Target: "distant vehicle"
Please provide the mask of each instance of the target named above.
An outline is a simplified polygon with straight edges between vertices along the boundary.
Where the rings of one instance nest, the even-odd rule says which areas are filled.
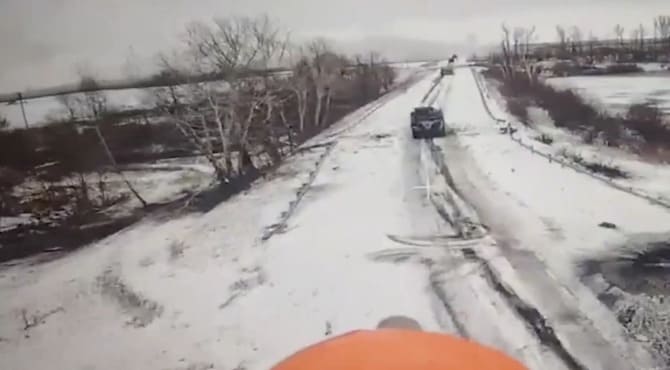
[[[416,107],[411,114],[411,125],[412,137],[416,139],[421,138],[443,137],[446,136],[446,130],[443,112],[439,109],[431,107]]]
[[[442,67],[440,71],[441,75],[441,76],[452,75],[454,74],[453,67],[451,64],[445,67]]]
[[[454,54],[449,58],[447,66],[441,68],[441,76],[452,75],[454,74],[454,69],[453,65],[457,58],[458,57]]]

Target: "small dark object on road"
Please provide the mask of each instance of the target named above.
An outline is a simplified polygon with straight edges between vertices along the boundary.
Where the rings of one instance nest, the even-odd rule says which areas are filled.
[[[608,222],[603,222],[598,225],[598,226],[604,228],[613,229],[617,229],[617,226],[615,224]]]

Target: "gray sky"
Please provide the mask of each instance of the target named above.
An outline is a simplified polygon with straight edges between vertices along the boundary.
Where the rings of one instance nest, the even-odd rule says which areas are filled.
[[[0,92],[71,82],[76,76],[77,68],[85,68],[105,78],[121,77],[131,71],[137,73],[145,72],[153,54],[176,47],[186,23],[192,20],[203,20],[218,16],[266,13],[277,19],[298,37],[324,36],[350,42],[359,42],[367,37],[398,37],[457,43],[463,43],[469,34],[474,34],[479,42],[497,41],[501,23],[505,21],[512,25],[536,25],[541,38],[553,40],[555,24],[579,25],[587,35],[590,29],[600,37],[611,36],[614,23],[620,23],[629,28],[644,21],[650,30],[652,17],[660,13],[670,13],[670,3],[666,0],[425,0],[139,0],[0,0]]]

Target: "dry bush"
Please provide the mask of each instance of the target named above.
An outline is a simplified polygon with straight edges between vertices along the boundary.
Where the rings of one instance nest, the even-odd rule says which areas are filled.
[[[633,104],[628,110],[623,123],[625,127],[636,132],[649,144],[662,147],[670,147],[670,128],[665,124],[663,114],[658,107],[650,103],[645,103],[641,104]]]
[[[537,84],[533,92],[534,93],[535,101],[541,108],[545,109],[558,127],[565,127],[571,129],[575,129],[586,124],[598,116],[598,112],[579,95],[571,90],[559,90],[545,84]]]
[[[613,64],[609,65],[605,68],[604,74],[616,74],[637,73],[645,71],[636,64]]]
[[[526,125],[530,124],[529,123],[528,107],[530,106],[530,102],[527,99],[511,97],[507,97],[506,100],[506,105],[508,112],[512,114],[520,120],[520,121]]]

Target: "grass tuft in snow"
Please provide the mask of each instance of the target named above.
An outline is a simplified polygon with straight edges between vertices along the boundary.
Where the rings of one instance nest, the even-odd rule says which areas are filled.
[[[607,164],[596,162],[586,160],[581,154],[571,151],[567,148],[563,147],[557,153],[558,155],[574,163],[581,166],[590,171],[597,174],[600,174],[612,179],[617,178],[627,179],[631,177],[630,174],[624,171],[614,164]]]
[[[163,306],[155,302],[144,297],[139,293],[135,291],[123,281],[112,270],[108,270],[97,278],[97,283],[103,296],[109,298],[119,306],[124,313],[131,317],[125,324],[138,328],[145,327],[163,314]]]
[[[638,295],[626,295],[629,297],[619,300],[615,305],[615,312],[618,320],[636,340],[649,343],[666,364],[670,364],[670,302],[662,296],[651,296],[644,294]]]
[[[171,261],[175,261],[183,256],[184,251],[187,247],[183,242],[179,241],[174,241],[169,244],[168,250],[169,252],[169,258]]]

